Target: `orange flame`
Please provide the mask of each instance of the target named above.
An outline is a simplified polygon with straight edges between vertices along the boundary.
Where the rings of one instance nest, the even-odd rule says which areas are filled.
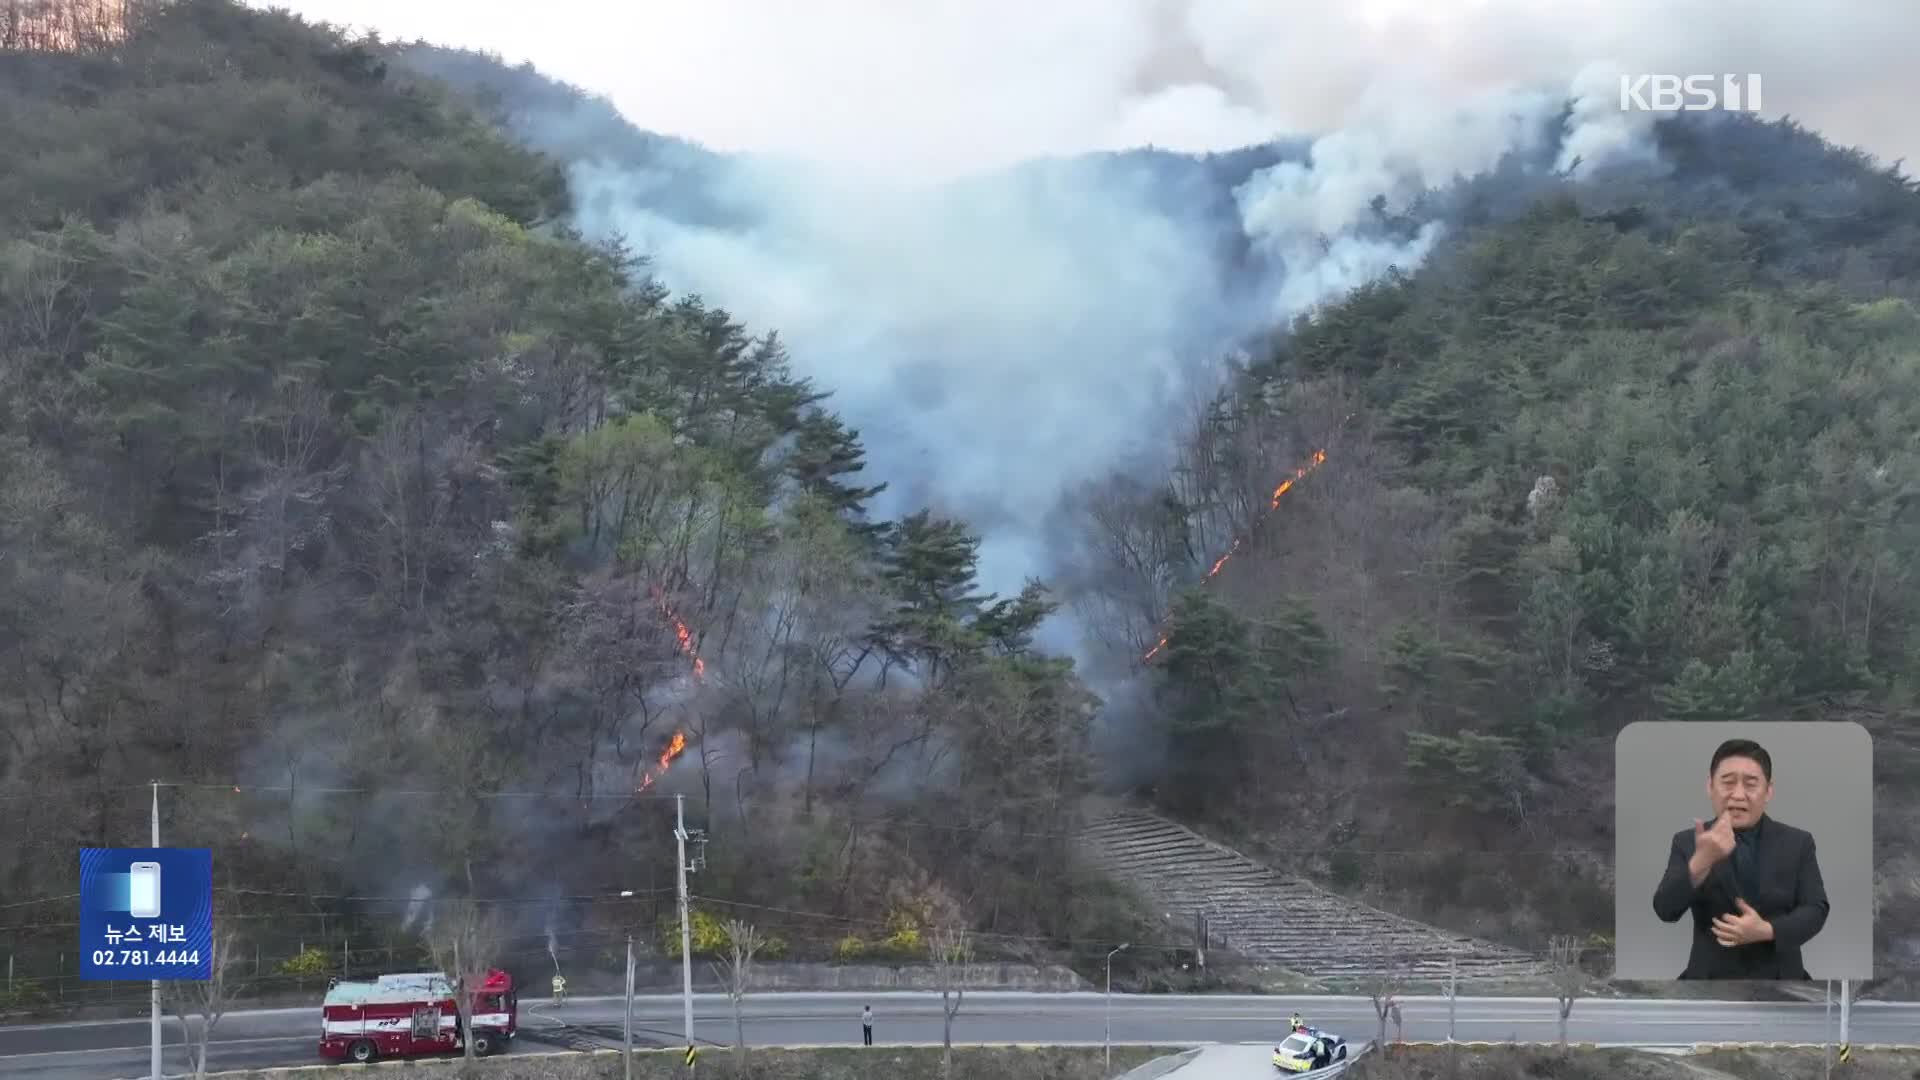
[[[691,659],[693,674],[697,680],[704,679],[705,669],[704,660],[699,656],[693,633],[684,621],[680,619],[666,599],[662,589],[656,586],[652,589],[656,603],[661,612],[673,627],[679,651]]]
[[[674,762],[685,750],[688,741],[683,731],[676,731],[666,747],[658,757],[657,767],[644,774],[637,791],[643,792],[649,789],[660,775],[664,775]]]
[[[1267,517],[1277,510],[1283,497],[1300,481],[1325,462],[1327,455],[1324,448],[1315,451],[1306,464],[1296,469],[1292,475],[1277,485],[1272,494],[1268,507],[1254,524],[1253,529],[1257,530]],[[1245,536],[1233,540],[1227,551],[1213,563],[1203,578],[1203,583],[1215,577],[1243,546]],[[1142,657],[1142,663],[1150,662],[1169,642],[1168,632],[1163,631],[1157,642]],[[1351,421],[1352,413],[1345,419]]]
[[[663,589],[657,585],[651,588],[655,601],[662,614],[672,625],[679,651],[692,660],[692,672],[696,680],[705,680],[705,661],[699,656],[693,633],[686,623],[679,617],[667,600]],[[671,765],[686,750],[687,738],[683,731],[676,731],[665,748],[658,757],[656,766],[645,772],[636,792],[644,792],[651,788],[659,777],[667,772]]]

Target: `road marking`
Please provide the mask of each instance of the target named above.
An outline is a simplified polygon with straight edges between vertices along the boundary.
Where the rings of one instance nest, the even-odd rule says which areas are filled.
[[[151,1020],[146,1016],[110,1019],[80,1020],[19,1025],[0,1023],[0,1031],[32,1031],[70,1028],[107,1026],[119,1024],[134,1025],[147,1025]],[[316,1009],[309,1007],[235,1011],[225,1014],[227,1018],[312,1015]],[[163,1017],[166,1023],[177,1024],[177,1017]]]
[[[150,1049],[150,1042],[131,1046],[108,1047],[0,1054],[0,1062],[19,1058],[31,1058],[67,1055],[110,1053],[122,1053],[132,1051],[146,1051]],[[223,1039],[213,1041],[213,1047],[269,1043],[317,1043],[318,1039],[302,1036],[278,1036],[246,1039]],[[188,1049],[188,1043],[164,1043],[163,1051]]]

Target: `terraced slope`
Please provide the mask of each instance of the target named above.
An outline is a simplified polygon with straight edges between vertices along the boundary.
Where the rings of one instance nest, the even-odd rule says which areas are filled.
[[[1201,913],[1234,952],[1314,978],[1362,978],[1390,968],[1416,981],[1445,980],[1452,957],[1461,980],[1493,978],[1515,979],[1544,975],[1547,967],[1540,959],[1515,949],[1458,935],[1354,902],[1297,877],[1285,875],[1169,821],[1139,810],[1122,810],[1097,817],[1083,833],[1082,848],[1092,864],[1138,888],[1170,914],[1190,920]]]

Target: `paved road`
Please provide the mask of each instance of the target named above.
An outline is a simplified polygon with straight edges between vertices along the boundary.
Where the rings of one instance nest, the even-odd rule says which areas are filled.
[[[1114,995],[1112,1027],[1115,1042],[1172,1045],[1261,1042],[1272,1039],[1291,1011],[1358,1042],[1370,1039],[1377,1027],[1371,1004],[1364,998],[1144,995]],[[1700,1041],[1823,1041],[1823,1005],[1596,999],[1577,1002],[1569,1027],[1574,1040],[1621,1045],[1685,1044]],[[861,1004],[874,1005],[878,1043],[939,1043],[942,1007],[937,994],[794,993],[753,995],[746,1002],[746,1036],[753,1045],[857,1044]],[[55,1080],[118,1080],[147,1074],[147,1022],[110,1020],[57,1024],[0,1026],[0,1075]],[[955,1021],[954,1038],[965,1043],[1101,1043],[1105,1002],[1100,994],[971,992]],[[215,1070],[317,1063],[317,1007],[231,1013],[217,1026],[211,1064]],[[538,1001],[524,1011],[519,1050],[617,1045],[624,1011],[620,997],[577,998],[558,1010]],[[1462,998],[1457,1001],[1454,1035],[1462,1040],[1550,1040],[1557,1037],[1556,1003],[1549,999]],[[1920,1003],[1871,1003],[1854,1005],[1851,1036],[1855,1043],[1920,1043]],[[679,997],[636,998],[636,1039],[643,1045],[680,1045],[681,1005]],[[1409,998],[1401,1004],[1406,1039],[1445,1039],[1448,1034],[1448,1002],[1443,998]],[[696,997],[696,1033],[702,1043],[726,1043],[732,1038],[732,1008],[723,996]],[[168,1023],[168,1070],[185,1069],[186,1060],[178,1022]]]
[[[1265,1043],[1255,1044],[1229,1044],[1208,1047],[1196,1058],[1165,1075],[1165,1080],[1239,1080],[1243,1077],[1255,1077],[1268,1080],[1277,1075],[1271,1063],[1272,1048]]]
[[[1204,1047],[1195,1058],[1159,1076],[1165,1080],[1274,1080],[1278,1075],[1271,1063],[1272,1048],[1269,1042],[1247,1044],[1218,1044]],[[1347,1066],[1357,1060],[1372,1045],[1368,1039],[1353,1039],[1349,1045],[1349,1056],[1346,1061],[1314,1075],[1317,1080],[1332,1080],[1343,1075]]]

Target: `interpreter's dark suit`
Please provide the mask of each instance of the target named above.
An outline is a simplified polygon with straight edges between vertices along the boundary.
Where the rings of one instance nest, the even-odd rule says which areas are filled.
[[[1809,980],[1801,948],[1823,929],[1830,907],[1817,861],[1813,835],[1763,815],[1751,830],[1750,846],[1740,861],[1751,861],[1748,887],[1742,888],[1733,855],[1717,864],[1697,890],[1691,885],[1688,864],[1695,847],[1692,828],[1677,831],[1672,842],[1669,865],[1653,897],[1654,911],[1661,920],[1672,924],[1691,910],[1694,931],[1688,963],[1679,979],[1754,979]],[[1737,913],[1736,899],[1742,896],[1774,929],[1774,940],[1729,948],[1720,944],[1712,932],[1714,918]]]

